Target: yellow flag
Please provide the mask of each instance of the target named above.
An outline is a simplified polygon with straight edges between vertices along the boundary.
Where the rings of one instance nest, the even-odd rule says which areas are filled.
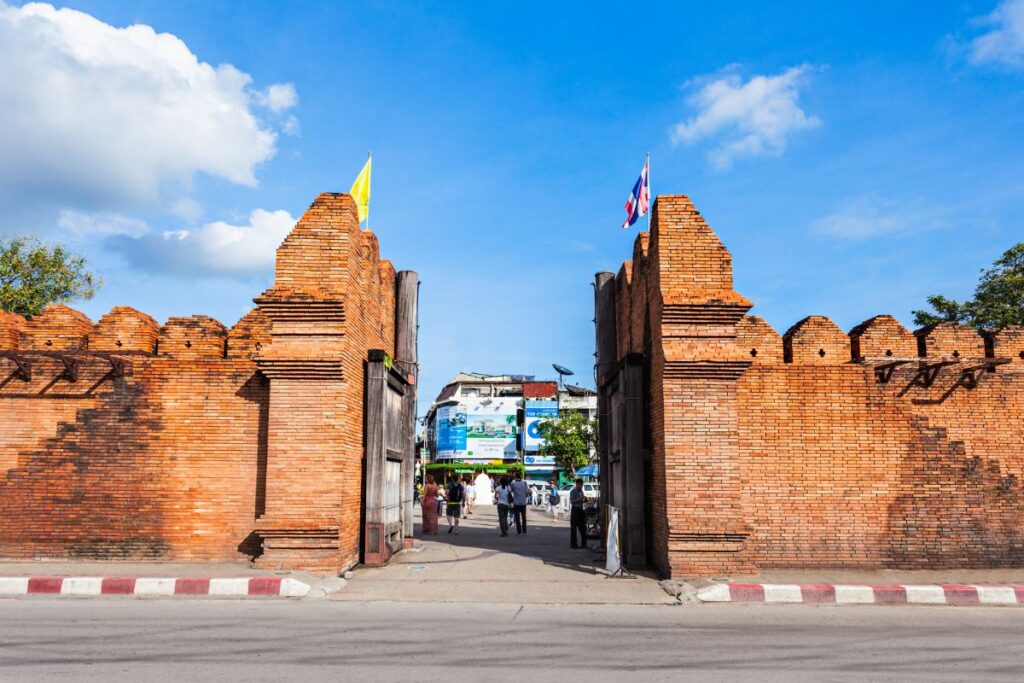
[[[355,180],[351,188],[350,193],[357,205],[358,209],[358,220],[361,222],[368,218],[370,197],[371,168],[372,156],[369,156],[363,168]]]

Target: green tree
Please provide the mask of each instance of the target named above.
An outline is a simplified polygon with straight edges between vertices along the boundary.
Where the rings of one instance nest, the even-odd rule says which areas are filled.
[[[48,305],[54,303],[65,303],[75,300],[92,298],[103,282],[86,269],[86,259],[58,245],[49,246],[29,237],[0,238],[0,309],[29,317],[37,315]]]
[[[996,329],[1012,325],[1024,325],[1024,241],[1010,248],[994,263],[992,268],[983,270],[973,298],[961,303],[938,294],[926,299],[933,311],[914,310],[915,324],[922,326],[942,322],[956,322],[980,329]]]
[[[538,426],[538,431],[545,441],[541,454],[554,456],[556,463],[561,469],[573,472],[589,463],[591,449],[596,445],[596,421],[589,420],[580,413],[572,411],[556,419],[542,421]]]

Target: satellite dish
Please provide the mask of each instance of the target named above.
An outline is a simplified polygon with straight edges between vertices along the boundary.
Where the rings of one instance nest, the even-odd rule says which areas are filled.
[[[565,376],[574,375],[574,372],[565,367],[558,364],[552,364],[552,366],[559,375],[559,385],[564,386],[563,380]]]

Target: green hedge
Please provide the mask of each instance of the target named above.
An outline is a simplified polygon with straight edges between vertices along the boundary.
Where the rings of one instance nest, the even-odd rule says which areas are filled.
[[[519,472],[525,472],[525,466],[521,463],[511,463],[499,465],[474,463],[470,463],[458,461],[453,462],[433,463],[424,464],[422,469],[426,472],[446,471],[453,470],[457,471],[462,470],[468,470],[474,472],[483,472],[487,474],[503,474]]]

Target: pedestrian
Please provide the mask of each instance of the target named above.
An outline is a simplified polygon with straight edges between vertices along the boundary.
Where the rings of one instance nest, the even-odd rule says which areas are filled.
[[[413,492],[413,501],[415,505],[420,502],[421,496],[421,492],[422,486],[418,483],[414,483]]]
[[[498,486],[495,491],[498,514],[499,524],[501,531],[501,536],[508,536],[509,521],[508,514],[513,505],[512,490],[509,485],[508,477],[503,476]]]
[[[556,479],[552,479],[550,483],[550,488],[548,492],[548,507],[551,514],[552,521],[556,521],[558,514],[558,507],[560,504],[560,494],[558,488]]]
[[[427,474],[426,483],[424,487],[424,493],[421,504],[423,521],[422,526],[423,534],[438,534],[438,488],[432,475]]]
[[[461,481],[458,477],[452,477],[449,482],[446,491],[446,514],[449,525],[448,533],[459,533],[458,528],[464,496],[464,487]]]
[[[532,493],[530,487],[522,478],[522,472],[518,470],[515,474],[515,478],[511,485],[513,496],[514,511],[515,523],[517,534],[525,534],[527,531],[527,525],[526,514],[527,506],[532,498]]]
[[[586,524],[586,514],[584,509],[585,497],[583,490],[583,478],[576,478],[574,487],[570,492],[569,498],[570,506],[570,547],[574,549],[581,548],[586,548],[587,535]],[[577,530],[579,533],[580,543],[577,545]]]
[[[475,486],[471,477],[467,476],[464,486],[466,515],[467,517],[471,515],[474,509],[476,500],[476,495]]]

